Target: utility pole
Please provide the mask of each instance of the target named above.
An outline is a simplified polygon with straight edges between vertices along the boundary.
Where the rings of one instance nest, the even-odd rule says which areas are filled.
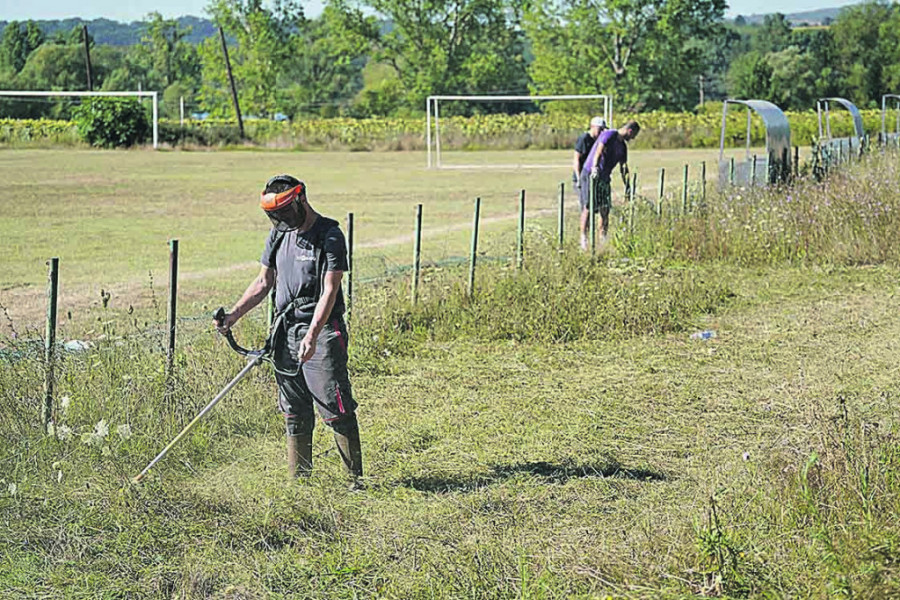
[[[232,98],[240,135],[242,139],[245,138],[245,134],[238,98],[237,92],[232,72],[223,28],[219,26],[219,31],[227,73],[229,80],[232,94]]]
[[[90,55],[90,51],[88,31],[86,25],[83,25],[82,30],[82,34],[85,52],[86,65],[87,85],[88,91],[93,91],[92,78],[92,68]]]
[[[699,77],[699,103],[702,108],[705,99],[704,96],[704,85],[705,79],[703,73]]]

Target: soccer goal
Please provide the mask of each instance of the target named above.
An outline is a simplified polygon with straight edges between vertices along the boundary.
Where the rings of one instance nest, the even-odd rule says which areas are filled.
[[[551,101],[577,101],[581,103],[589,102],[596,103],[606,121],[608,127],[613,128],[613,102],[611,96],[603,94],[587,94],[583,95],[548,95],[544,96],[512,95],[436,95],[427,97],[426,111],[427,168],[443,169],[508,168],[558,168],[561,164],[528,164],[520,162],[513,164],[446,164],[442,156],[441,134],[440,103],[449,101],[506,103],[515,102],[529,103],[533,105]],[[585,113],[584,124],[580,129],[586,130],[589,119],[596,115]],[[574,144],[574,136],[571,143]]]
[[[88,91],[39,91],[17,90],[0,90],[0,97],[133,97],[143,98],[146,97],[152,98],[152,121],[153,143],[154,149],[158,148],[158,93],[155,91],[100,91],[96,92]]]

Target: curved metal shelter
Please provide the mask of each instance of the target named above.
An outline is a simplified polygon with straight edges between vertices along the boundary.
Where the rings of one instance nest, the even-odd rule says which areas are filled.
[[[857,107],[850,101],[843,98],[831,97],[817,99],[817,106],[819,135],[820,139],[824,138],[829,140],[833,139],[831,130],[830,113],[830,104],[832,103],[840,105],[847,109],[853,119],[854,129],[854,137],[862,141],[865,135],[862,117]],[[823,137],[823,107],[825,115],[825,130],[824,134],[828,137]]]
[[[882,98],[881,133],[883,142],[900,140],[900,95],[896,94],[885,94]],[[897,112],[896,121],[896,127],[894,132],[888,132],[887,127],[886,118],[888,106],[888,100],[893,100],[894,108]]]
[[[720,184],[742,184],[757,185],[762,176],[757,174],[765,173],[763,184],[771,184],[787,180],[791,173],[791,136],[790,125],[783,111],[771,102],[760,100],[748,100],[728,99],[723,102],[723,114],[720,141],[719,174]],[[724,157],[728,107],[733,104],[747,107],[746,161],[741,162],[731,159],[726,161]],[[766,131],[766,147],[765,156],[759,157],[750,154],[751,132],[751,119],[754,112],[762,118]]]

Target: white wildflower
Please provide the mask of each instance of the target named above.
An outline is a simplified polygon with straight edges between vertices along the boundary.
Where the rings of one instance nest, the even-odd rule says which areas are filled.
[[[8,492],[11,496],[15,496],[17,492],[17,487],[16,483],[10,483],[8,486]]]
[[[94,432],[97,437],[101,439],[106,437],[109,433],[109,427],[107,423],[104,419],[101,419],[95,426]]]
[[[56,433],[59,440],[67,440],[71,438],[73,433],[72,429],[65,425],[61,425],[56,429]]]
[[[117,433],[120,438],[124,439],[128,439],[132,436],[132,432],[129,424],[122,424],[117,427]]]
[[[62,396],[59,401],[59,408],[62,414],[65,414],[68,409],[70,405],[71,401],[70,397],[66,396]]]

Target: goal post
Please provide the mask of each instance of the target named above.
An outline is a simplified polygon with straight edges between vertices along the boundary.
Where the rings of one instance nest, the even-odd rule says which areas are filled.
[[[498,102],[540,102],[573,100],[577,101],[598,100],[603,103],[603,115],[608,127],[613,128],[613,101],[611,95],[601,94],[573,94],[569,95],[433,95],[428,97],[426,101],[426,130],[427,168],[451,168],[442,164],[440,129],[440,118],[439,105],[441,101]],[[457,165],[452,168],[477,168],[477,165]]]
[[[154,91],[62,91],[41,91],[19,90],[0,90],[0,97],[133,97],[141,98],[146,97],[152,98],[152,118],[153,148],[158,149],[158,123],[159,119],[158,102],[158,92]]]

